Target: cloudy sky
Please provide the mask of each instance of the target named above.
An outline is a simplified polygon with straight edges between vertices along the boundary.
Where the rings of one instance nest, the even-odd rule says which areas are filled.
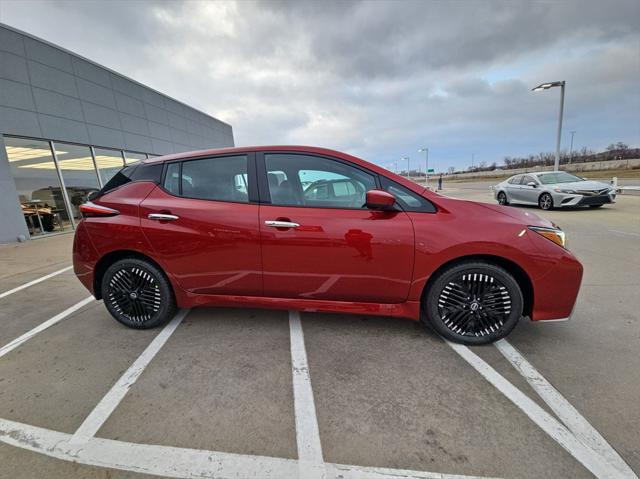
[[[0,0],[0,21],[56,43],[234,125],[235,144],[310,144],[340,149],[386,166],[405,155],[417,163],[424,157],[415,150],[424,146],[430,147],[430,160],[439,169],[469,167],[473,153],[477,162],[499,162],[506,156],[554,150],[559,89],[532,94],[530,88],[544,81],[567,80],[564,145],[568,150],[571,130],[576,130],[574,147],[586,146],[598,150],[617,140],[640,147],[640,0],[521,1],[426,1],[268,2],[38,1]]]

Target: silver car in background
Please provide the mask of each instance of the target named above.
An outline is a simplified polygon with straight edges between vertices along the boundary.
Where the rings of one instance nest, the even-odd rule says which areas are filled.
[[[609,203],[614,203],[616,195],[614,188],[602,182],[586,180],[562,171],[548,172],[530,173],[515,175],[493,187],[495,197],[500,205],[517,204],[538,205],[541,209],[546,210],[563,207],[587,206],[597,208]]]

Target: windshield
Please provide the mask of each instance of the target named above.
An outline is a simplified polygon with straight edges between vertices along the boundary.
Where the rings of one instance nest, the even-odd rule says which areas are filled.
[[[584,181],[583,179],[565,172],[555,172],[551,173],[538,175],[538,178],[542,184],[552,184],[563,183]]]

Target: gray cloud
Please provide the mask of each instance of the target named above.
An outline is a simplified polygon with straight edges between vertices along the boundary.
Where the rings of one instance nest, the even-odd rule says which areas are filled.
[[[552,149],[557,106],[557,91],[532,94],[530,88],[541,81],[567,79],[567,130],[577,130],[576,143],[599,149],[614,140],[640,144],[640,124],[636,113],[640,108],[640,35],[638,27],[640,4],[635,0],[603,3],[598,1],[470,1],[448,2],[397,1],[323,2],[52,2],[18,2],[3,0],[0,4],[0,21],[16,26],[86,56],[233,124],[237,144],[306,143],[338,148],[384,164],[407,154],[418,159],[417,147],[430,146],[433,159],[442,166],[468,164],[472,152],[478,160],[499,161],[502,156]]]

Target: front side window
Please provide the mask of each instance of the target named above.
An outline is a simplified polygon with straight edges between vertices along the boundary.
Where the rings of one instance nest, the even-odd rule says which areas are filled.
[[[381,179],[383,189],[390,193],[395,197],[397,202],[404,211],[409,211],[435,213],[436,209],[434,205],[424,197],[420,196],[406,188],[383,176]]]
[[[243,155],[182,161],[181,174],[179,168],[180,163],[173,163],[169,164],[165,175],[164,188],[171,193],[189,198],[248,203],[248,182],[247,157]]]
[[[536,184],[539,183],[531,176],[527,175],[523,177],[522,183],[523,185],[527,185],[532,182]]]
[[[310,155],[292,154],[266,154],[265,159],[270,197],[273,205],[358,209],[363,207],[366,201],[366,191],[376,188],[375,177],[365,171],[338,161]]]

